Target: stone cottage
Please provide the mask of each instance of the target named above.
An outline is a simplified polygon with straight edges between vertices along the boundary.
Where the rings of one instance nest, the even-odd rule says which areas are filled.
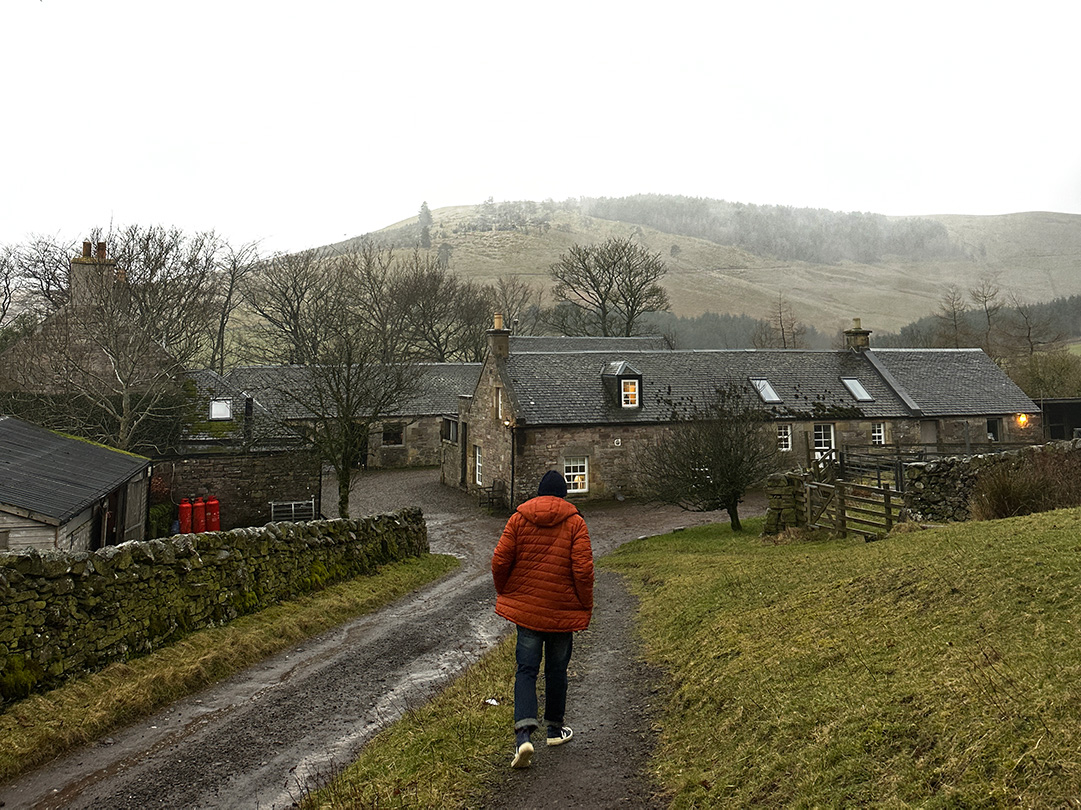
[[[442,482],[476,492],[506,491],[505,501],[516,504],[534,495],[536,484],[546,470],[557,469],[568,478],[571,498],[605,498],[635,494],[634,458],[639,447],[664,440],[676,410],[687,410],[721,387],[740,386],[768,416],[780,451],[791,454],[793,468],[833,450],[849,447],[944,447],[949,444],[1039,442],[1039,409],[981,350],[870,350],[869,334],[857,320],[847,332],[844,350],[675,350],[637,338],[544,338],[533,342],[511,336],[497,316],[474,392],[461,398],[455,424],[444,427]]]

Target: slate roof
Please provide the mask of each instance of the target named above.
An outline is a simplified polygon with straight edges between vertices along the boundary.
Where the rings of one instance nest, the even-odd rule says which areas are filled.
[[[667,339],[662,336],[602,337],[580,337],[509,335],[509,350],[511,354],[526,352],[606,351],[641,350],[663,350],[670,349]]]
[[[473,394],[481,367],[481,363],[422,363],[417,366],[420,372],[418,391],[414,397],[398,406],[390,416],[410,417],[448,415],[457,414],[459,394]],[[289,395],[288,391],[301,391],[308,383],[309,369],[303,366],[255,366],[239,367],[231,372],[228,378],[229,383],[253,397],[257,402],[279,418],[296,420],[309,418],[313,415]]]
[[[887,361],[905,387],[898,391],[881,372],[881,365],[867,352],[815,350],[737,350],[621,351],[529,353],[511,354],[504,365],[514,394],[518,421],[527,424],[607,424],[670,422],[674,406],[687,411],[719,386],[737,385],[747,389],[747,402],[767,409],[777,419],[831,419],[851,418],[890,419],[932,416],[1037,412],[1038,408],[984,355],[986,364],[967,352],[941,352],[932,356],[909,358],[899,354]],[[625,409],[605,389],[601,374],[623,362],[642,376],[641,408]],[[753,378],[767,379],[782,401],[769,406],[761,401],[748,381]],[[872,400],[859,403],[841,380],[848,376],[859,380]]]
[[[875,349],[872,354],[918,405],[925,417],[949,416],[1002,415],[1039,412],[1037,405],[980,349]]]
[[[115,490],[149,466],[150,459],[50,431],[9,416],[0,416],[0,509],[12,507],[30,512],[37,518],[56,525],[61,525]]]

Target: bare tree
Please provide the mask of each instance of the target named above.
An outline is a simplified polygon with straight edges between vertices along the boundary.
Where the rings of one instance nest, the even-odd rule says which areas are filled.
[[[9,247],[3,245],[0,249],[0,328],[7,325],[8,314],[11,310],[17,281],[16,264],[14,257],[14,251]]]
[[[966,315],[964,294],[958,286],[950,284],[946,287],[940,300],[935,316],[939,329],[941,346],[951,348],[959,348],[970,345],[971,341],[970,330]]]
[[[644,496],[650,500],[677,505],[689,511],[708,511],[723,509],[727,511],[733,531],[742,531],[737,507],[747,489],[777,469],[779,456],[775,435],[770,432],[770,424],[747,389],[736,385],[719,387],[705,397],[702,405],[683,411],[673,408],[674,423],[669,435],[642,450],[637,457],[637,469]]]
[[[979,282],[969,292],[970,297],[976,308],[982,312],[983,316],[981,346],[986,353],[993,358],[998,356],[993,338],[996,325],[996,318],[1003,305],[1001,298],[1002,291],[997,279],[994,275],[987,275],[980,278]]]
[[[505,322],[511,325],[516,334],[532,335],[539,334],[543,323],[543,287],[532,285],[516,274],[498,276],[494,289],[494,310],[504,315]]]
[[[553,292],[557,304],[550,316],[550,322],[566,334],[613,336],[630,336],[636,334],[639,319],[644,313],[668,310],[668,296],[659,283],[667,269],[659,253],[652,253],[632,240],[612,238],[599,245],[588,246],[574,245],[550,269],[550,275],[556,283]]]
[[[37,407],[36,421],[93,438],[124,450],[161,451],[173,438],[182,405],[180,372],[205,349],[209,338],[211,239],[205,235],[188,236],[175,229],[130,227],[112,235],[113,256],[86,256],[70,259],[70,271],[63,274],[68,286],[50,294],[63,303],[33,332],[5,351],[0,371],[11,406],[20,412]],[[39,240],[29,254],[40,257],[56,254]],[[44,276],[34,276],[38,292],[44,294]]]
[[[1005,351],[1015,355],[1032,355],[1041,351],[1052,351],[1061,346],[1065,338],[1064,332],[1055,325],[1052,320],[1042,315],[1040,308],[1027,301],[1018,293],[1012,291],[1006,294],[1009,307],[1004,314],[1004,322],[1000,331],[1006,344]]]
[[[221,246],[221,255],[217,272],[215,273],[214,296],[216,323],[209,364],[210,368],[224,375],[229,348],[228,341],[230,320],[243,301],[242,291],[246,279],[252,274],[259,259],[257,243],[246,243],[236,248],[226,243]]]
[[[782,295],[778,295],[777,301],[771,309],[766,320],[760,322],[752,337],[753,347],[758,348],[778,348],[785,349],[806,348],[806,326],[797,318],[790,302]]]
[[[414,362],[407,318],[409,302],[401,296],[407,271],[390,250],[366,242],[357,253],[276,258],[255,275],[253,288],[260,299],[257,310],[263,319],[262,336],[271,344],[271,354],[292,356],[302,367],[278,392],[305,421],[307,439],[337,476],[339,515],[348,516],[349,493],[358,470],[366,460],[368,436],[376,425],[399,410],[415,392],[419,370]]]
[[[411,335],[421,356],[434,362],[475,361],[482,359],[485,344],[485,326],[491,317],[492,303],[492,289],[461,279],[428,253],[414,251],[401,265],[404,272],[400,297],[411,302],[408,312]]]

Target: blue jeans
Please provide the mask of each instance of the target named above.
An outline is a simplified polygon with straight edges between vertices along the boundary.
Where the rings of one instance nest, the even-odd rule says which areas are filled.
[[[564,718],[568,680],[567,671],[572,652],[573,636],[572,632],[540,632],[517,626],[516,658],[517,664],[514,693],[514,718],[516,731],[525,729],[532,730],[539,727],[536,683],[543,655],[545,679],[545,708],[544,721],[547,725],[562,726]]]

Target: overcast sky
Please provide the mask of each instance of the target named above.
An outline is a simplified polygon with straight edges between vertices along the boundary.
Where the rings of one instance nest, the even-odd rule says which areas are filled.
[[[1081,213],[1081,145],[1078,42],[1081,2],[971,2],[892,0],[762,2],[714,0],[519,2],[189,0],[0,0],[0,71],[3,105],[0,243],[21,242],[34,233],[81,240],[91,226],[164,224],[191,231],[214,229],[234,243],[260,240],[267,250],[292,250],[336,241],[416,216],[422,200],[433,208],[495,201],[657,193],[890,214],[991,214],[1038,210]]]

